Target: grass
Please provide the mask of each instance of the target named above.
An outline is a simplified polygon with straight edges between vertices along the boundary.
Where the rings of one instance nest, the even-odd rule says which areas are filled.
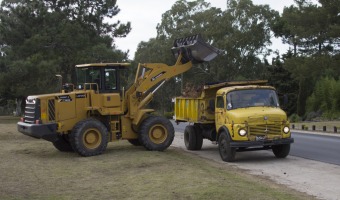
[[[10,124],[15,123],[19,121],[20,121],[20,117],[8,116],[0,116],[0,124]]]
[[[103,155],[92,157],[81,157],[74,153],[63,153],[56,150],[49,142],[35,139],[22,135],[16,131],[16,124],[0,124],[0,144],[2,148],[0,152],[1,161],[0,166],[0,199],[177,199],[283,199],[311,199],[311,196],[291,190],[285,186],[279,185],[265,178],[248,175],[243,171],[225,164],[216,163],[193,155],[172,147],[163,152],[146,151],[143,147],[135,147],[124,141],[109,143],[108,149]]]

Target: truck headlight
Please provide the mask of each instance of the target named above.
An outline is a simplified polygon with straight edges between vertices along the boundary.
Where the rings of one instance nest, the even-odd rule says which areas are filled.
[[[240,136],[245,136],[247,133],[248,132],[244,129],[240,129],[238,133],[239,133]]]
[[[290,128],[287,126],[286,126],[283,128],[283,132],[287,134],[288,132],[289,134]]]

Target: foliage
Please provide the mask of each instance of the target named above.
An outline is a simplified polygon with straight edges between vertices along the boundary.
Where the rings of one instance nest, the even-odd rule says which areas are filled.
[[[298,122],[302,120],[301,119],[297,114],[293,114],[289,117],[289,121],[292,123]]]
[[[282,37],[282,42],[289,44],[293,48],[283,55],[285,61],[283,67],[289,71],[294,79],[298,82],[299,86],[296,108],[296,113],[301,116],[306,115],[306,103],[307,99],[315,90],[315,83],[322,77],[327,77],[338,78],[340,74],[338,67],[340,63],[340,45],[340,15],[339,17],[340,7],[338,1],[328,1],[320,0],[319,5],[313,4],[307,0],[295,0],[296,4],[285,8],[282,14],[272,25],[272,29],[276,37]],[[311,96],[309,102],[314,98]]]
[[[55,82],[54,75],[57,73],[63,75],[65,81],[74,81],[73,77],[74,65],[79,63],[90,62],[121,61],[127,58],[125,53],[115,49],[112,44],[114,37],[123,37],[130,31],[130,24],[122,24],[118,22],[112,24],[105,21],[104,18],[111,18],[117,14],[120,10],[115,5],[116,1],[74,1],[64,0],[56,1],[52,0],[44,1],[10,1],[4,0],[1,4],[1,14],[0,43],[2,54],[1,60],[2,76],[0,80],[1,84],[1,93],[9,93],[16,97],[22,97],[30,94],[34,94],[51,91]],[[23,80],[20,82],[15,80]]]
[[[116,1],[105,0],[101,1],[49,0],[44,1],[32,0],[15,1],[9,0],[5,0],[1,2],[0,15],[0,49],[1,53],[0,60],[0,67],[1,71],[0,80],[0,95],[7,99],[24,98],[28,95],[56,91],[57,81],[54,74],[62,74],[64,82],[72,82],[75,80],[74,71],[74,64],[93,62],[114,62],[126,60],[126,53],[116,49],[113,44],[115,37],[124,37],[131,30],[130,23],[122,24],[118,21],[114,23],[110,20],[106,20],[114,17],[119,13],[119,9],[116,5]]]
[[[188,82],[194,85],[201,85],[208,82],[214,82],[230,80],[235,80],[254,79],[265,76],[266,68],[266,64],[260,60],[266,57],[270,51],[267,46],[270,42],[271,33],[270,25],[275,18],[278,17],[278,13],[270,9],[269,6],[255,5],[249,0],[229,1],[228,9],[224,11],[220,9],[210,6],[210,4],[202,0],[194,1],[179,0],[171,8],[162,15],[162,20],[157,26],[157,37],[151,39],[147,42],[140,42],[134,59],[139,62],[162,62],[171,65],[175,62],[169,52],[174,40],[183,37],[199,33],[203,36],[204,40],[217,47],[224,50],[226,54],[218,56],[216,59],[209,63],[197,64],[190,70],[184,74],[177,77],[168,82],[155,97],[153,105],[161,106],[160,102],[170,102],[172,97],[181,95],[182,88]],[[172,107],[167,103],[163,103],[167,110],[170,111]]]
[[[307,99],[307,103],[306,106],[307,112],[315,112],[320,111],[323,113],[323,117],[327,118],[328,119],[334,119],[340,117],[340,80],[336,80],[333,78],[326,77],[321,79],[317,82],[313,92],[311,96]]]
[[[275,87],[277,91],[280,100],[281,106],[287,113],[288,116],[296,112],[297,106],[296,104],[298,96],[299,86],[298,82],[294,79],[292,74],[285,68],[283,66],[283,59],[282,61],[279,55],[277,55],[277,57],[273,60],[272,65],[268,66],[267,71],[268,69],[268,73],[267,75],[269,84]],[[284,102],[287,101],[288,99],[288,102]]]

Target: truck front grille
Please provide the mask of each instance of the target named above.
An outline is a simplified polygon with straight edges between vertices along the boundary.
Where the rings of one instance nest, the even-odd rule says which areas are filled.
[[[276,135],[280,135],[281,133],[281,124],[261,124],[259,125],[250,125],[249,128],[249,133],[252,135],[269,135],[267,134]]]
[[[32,124],[34,124],[36,120],[38,120],[40,117],[40,100],[38,99],[27,99],[26,102],[24,118],[24,122]]]

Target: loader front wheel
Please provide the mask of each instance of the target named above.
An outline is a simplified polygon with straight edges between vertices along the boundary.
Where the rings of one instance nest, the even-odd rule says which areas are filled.
[[[69,136],[67,135],[58,135],[57,138],[58,138],[57,140],[53,142],[53,144],[55,148],[62,152],[73,152],[73,149],[67,137]]]
[[[157,151],[162,151],[168,148],[171,144],[174,138],[174,128],[170,121],[167,119],[163,117],[157,116],[149,116],[149,117],[145,119],[142,123],[140,127],[139,138],[140,143],[148,150]]]
[[[74,151],[78,153],[79,155],[87,157],[88,156],[92,156],[102,154],[106,149],[108,141],[108,131],[104,124],[97,120],[93,118],[89,118],[89,119],[84,120],[77,123],[73,129],[70,138],[70,142]]]

